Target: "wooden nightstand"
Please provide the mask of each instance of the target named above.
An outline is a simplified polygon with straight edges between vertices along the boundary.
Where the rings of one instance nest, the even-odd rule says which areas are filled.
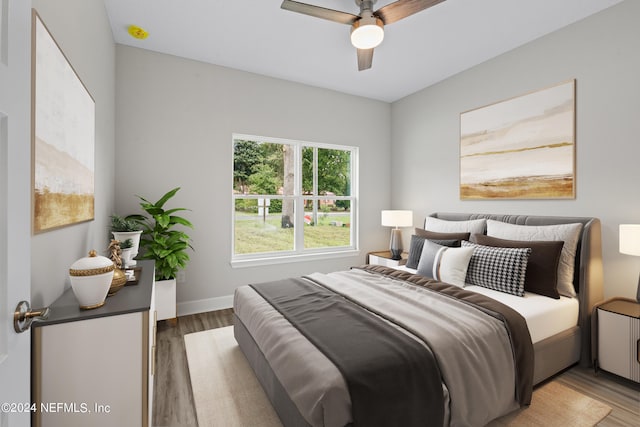
[[[402,260],[393,260],[392,257],[391,252],[387,250],[388,251],[383,251],[369,252],[367,255],[367,264],[378,265],[390,267],[397,267],[406,264],[408,256],[408,253],[402,252]]]
[[[597,306],[598,328],[598,352],[597,367],[604,370],[640,383],[640,303],[630,299],[616,298]]]

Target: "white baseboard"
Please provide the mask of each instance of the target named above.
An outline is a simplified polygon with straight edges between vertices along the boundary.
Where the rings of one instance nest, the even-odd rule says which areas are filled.
[[[177,315],[180,316],[195,314],[224,309],[232,308],[233,304],[233,295],[229,295],[225,296],[198,300],[177,303]]]

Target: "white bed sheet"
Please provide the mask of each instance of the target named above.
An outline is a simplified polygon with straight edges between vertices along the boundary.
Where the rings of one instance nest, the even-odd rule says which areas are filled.
[[[524,317],[528,326],[533,344],[578,325],[579,303],[577,299],[561,296],[558,300],[526,291],[524,298],[473,285],[464,287],[464,289],[482,294],[492,298],[514,309]],[[401,265],[398,269],[416,274],[416,270]]]

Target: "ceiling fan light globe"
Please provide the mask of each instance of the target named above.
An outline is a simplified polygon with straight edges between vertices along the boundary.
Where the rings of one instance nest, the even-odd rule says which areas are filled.
[[[382,22],[378,19],[368,20],[364,18],[353,24],[351,32],[351,41],[354,47],[361,49],[369,49],[377,47],[384,39],[384,31]]]

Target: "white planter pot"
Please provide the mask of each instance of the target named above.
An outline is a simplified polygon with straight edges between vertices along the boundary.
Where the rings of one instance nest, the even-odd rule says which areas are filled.
[[[134,255],[133,254],[133,248],[123,248],[125,249],[121,249],[121,256],[123,268],[127,268],[131,266],[137,264],[133,260]]]
[[[157,316],[157,320],[173,319],[177,317],[176,306],[176,279],[171,279],[169,280],[155,281],[155,299]]]
[[[132,259],[136,257],[139,249],[140,237],[143,231],[139,231],[127,232],[118,232],[112,231],[113,236],[117,241],[123,242],[127,240],[127,239],[131,239],[133,243],[132,250]],[[134,261],[132,265],[136,265]]]

